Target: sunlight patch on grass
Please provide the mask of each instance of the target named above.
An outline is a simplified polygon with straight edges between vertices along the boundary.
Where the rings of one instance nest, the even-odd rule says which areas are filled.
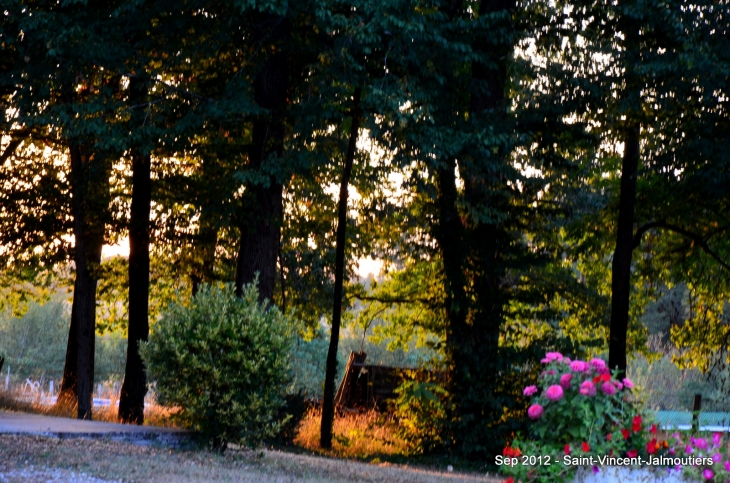
[[[396,435],[396,423],[392,416],[374,411],[359,413],[339,415],[335,418],[333,430],[333,450],[323,450],[319,445],[321,416],[320,409],[310,410],[300,425],[298,433],[294,441],[296,445],[312,451],[339,457],[371,460],[383,456],[393,456],[407,454],[407,444]]]

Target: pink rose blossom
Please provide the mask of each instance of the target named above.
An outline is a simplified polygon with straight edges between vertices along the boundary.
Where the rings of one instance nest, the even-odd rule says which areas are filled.
[[[615,394],[616,390],[615,386],[611,383],[609,382],[605,382],[601,385],[601,389],[603,393],[610,396]]]
[[[528,409],[528,417],[533,420],[539,419],[543,414],[544,410],[542,406],[538,404],[532,404]]]
[[[563,388],[559,385],[552,385],[546,390],[545,395],[548,399],[552,401],[556,401],[560,400],[563,396]]]
[[[730,472],[730,461],[725,461],[724,464],[725,469]]]
[[[531,396],[537,393],[538,391],[537,387],[533,385],[524,388],[523,393],[524,396]]]
[[[580,386],[580,391],[579,389],[580,394],[587,396],[595,396],[596,394],[596,388],[592,381],[588,380],[583,382]]]
[[[539,361],[543,364],[547,364],[551,362],[549,359],[545,358],[544,358]]]
[[[714,474],[711,469],[704,469],[702,473],[703,477],[707,480],[709,480],[713,478]]]
[[[716,453],[712,455],[712,457],[713,463],[717,463],[721,462],[723,458],[721,454],[720,453]]]
[[[568,373],[567,374],[563,374],[560,378],[560,382],[559,382],[563,389],[569,389],[571,384],[572,374]]]
[[[691,445],[687,445],[685,449],[685,451],[688,455],[689,454],[693,452],[693,449]]]
[[[633,389],[634,387],[634,385],[632,381],[628,378],[624,378],[623,381],[623,385],[628,389]]]
[[[586,372],[589,366],[586,362],[578,360],[571,362],[570,367],[571,371],[576,372]]]

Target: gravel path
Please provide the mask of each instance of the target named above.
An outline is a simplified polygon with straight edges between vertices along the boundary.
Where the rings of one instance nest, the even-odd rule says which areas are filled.
[[[335,483],[353,482],[374,483],[496,483],[501,480],[477,474],[442,473],[392,465],[377,465],[275,451],[251,452],[229,452],[223,455],[202,451],[188,451],[159,446],[142,446],[104,439],[61,439],[50,437],[0,434],[0,483],[110,483],[114,482],[139,483],[247,482],[256,483],[307,483],[312,482]]]

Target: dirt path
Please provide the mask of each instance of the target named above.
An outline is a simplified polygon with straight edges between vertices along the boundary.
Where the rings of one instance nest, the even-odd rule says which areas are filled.
[[[97,483],[120,482],[158,483],[229,482],[285,483],[314,482],[332,483],[351,482],[378,483],[475,483],[480,482],[495,483],[499,480],[482,475],[432,472],[390,465],[374,465],[274,451],[254,452],[230,452],[222,456],[205,451],[192,451],[176,450],[165,447],[142,446],[108,440],[68,439],[22,435],[0,435],[0,483],[48,483]]]

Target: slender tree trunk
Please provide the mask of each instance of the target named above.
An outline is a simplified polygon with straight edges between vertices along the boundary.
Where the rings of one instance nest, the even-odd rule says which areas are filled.
[[[631,285],[631,267],[633,247],[633,231],[639,158],[640,154],[640,127],[639,123],[633,123],[627,129],[625,136],[625,141],[620,188],[618,226],[617,224],[616,244],[612,264],[612,288],[609,351],[609,366],[612,370],[617,368],[622,374],[626,372],[627,359],[627,336],[629,317]]]
[[[222,194],[214,181],[221,179],[222,170],[218,160],[215,156],[206,156],[202,161],[200,175],[207,187],[202,189],[199,206],[200,210],[199,229],[195,240],[193,264],[191,276],[192,288],[192,296],[197,295],[201,283],[212,283],[214,275],[215,258],[220,224],[217,218],[223,205]]]
[[[149,239],[150,212],[152,187],[151,180],[151,156],[135,149],[132,154],[132,196],[129,227],[129,241],[130,249],[128,270],[129,274],[129,313],[127,358],[125,370],[125,376],[120,395],[119,410],[119,418],[125,423],[144,424],[144,399],[147,392],[147,384],[144,365],[139,352],[139,343],[148,339],[149,329],[148,319],[150,268]],[[146,82],[134,78],[130,84],[130,98],[141,99],[146,98]]]
[[[218,238],[218,229],[211,218],[211,214],[209,209],[203,208],[200,220],[200,230],[196,249],[202,258],[202,262],[199,267],[195,267],[194,272],[191,276],[193,297],[197,294],[202,283],[212,283],[214,272],[215,254]]]
[[[321,448],[332,448],[332,432],[334,417],[335,380],[337,367],[337,357],[342,308],[345,261],[345,253],[347,218],[348,189],[355,153],[360,121],[360,104],[361,88],[356,88],[353,97],[353,106],[350,135],[341,182],[338,205],[338,221],[336,239],[335,279],[332,323],[330,341],[327,357],[325,381],[323,395],[320,442]]]
[[[243,201],[243,210],[244,220],[241,225],[241,232],[237,259],[236,276],[236,292],[240,297],[243,285],[251,283],[258,276],[259,297],[261,301],[273,299],[277,273],[277,255],[280,237],[280,230],[283,211],[283,185],[271,176],[267,184],[258,184],[247,186]],[[268,110],[270,115],[258,119],[253,123],[252,142],[249,152],[249,168],[254,171],[260,169],[270,155],[282,158],[285,134],[283,112],[286,105],[289,73],[289,61],[285,52],[280,51],[271,55],[254,83],[255,99],[258,105]],[[266,16],[261,21],[262,25],[273,26],[262,35],[274,42],[284,42],[290,37],[290,24],[285,18]]]
[[[76,275],[74,301],[77,305],[77,383],[78,399],[77,418],[82,419],[91,419],[94,370],[96,296],[97,279],[95,272],[100,263],[103,240],[103,223],[93,223],[90,218],[98,219],[102,213],[96,212],[90,213],[90,206],[96,206],[101,200],[92,198],[98,194],[94,188],[95,177],[90,165],[91,159],[84,159],[79,146],[71,146],[70,150],[75,242],[75,265]]]
[[[78,378],[77,373],[78,345],[77,334],[78,328],[77,313],[78,301],[76,297],[77,290],[74,286],[74,294],[68,340],[67,343],[66,355],[62,380],[60,386],[55,408],[60,409],[72,407],[76,405],[78,396],[77,388]]]

